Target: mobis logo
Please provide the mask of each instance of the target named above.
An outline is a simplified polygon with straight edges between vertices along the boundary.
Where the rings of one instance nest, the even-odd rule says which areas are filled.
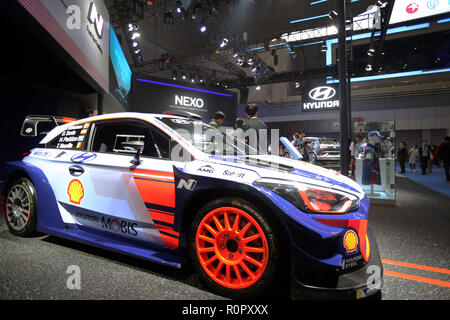
[[[101,39],[103,34],[103,28],[104,22],[103,17],[99,14],[95,5],[94,2],[91,2],[88,13],[88,21],[94,25],[97,36]]]
[[[204,103],[203,99],[199,98],[188,97],[188,96],[175,95],[175,105],[178,105],[186,107],[203,108],[204,104]]]

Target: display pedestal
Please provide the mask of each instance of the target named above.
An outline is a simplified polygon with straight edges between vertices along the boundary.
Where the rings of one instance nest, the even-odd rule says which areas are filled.
[[[367,197],[370,199],[372,204],[396,205],[395,173],[395,160],[391,158],[379,158],[380,166],[381,185],[362,185],[362,175],[363,159],[356,159],[356,182],[362,187],[365,192]]]

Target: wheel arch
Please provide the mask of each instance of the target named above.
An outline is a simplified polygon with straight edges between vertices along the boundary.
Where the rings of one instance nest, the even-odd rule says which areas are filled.
[[[276,212],[277,209],[269,203],[270,200],[253,195],[258,191],[246,188],[217,188],[215,189],[206,189],[200,190],[193,194],[183,211],[181,226],[181,233],[185,234],[187,239],[189,228],[193,221],[196,213],[203,206],[207,203],[218,198],[231,197],[239,198],[249,202],[259,211],[268,212],[270,213],[264,215],[269,221],[273,227],[276,234],[279,235],[280,243],[280,248],[282,252],[281,256],[289,263],[290,257],[290,250],[289,239],[286,231],[287,227]]]

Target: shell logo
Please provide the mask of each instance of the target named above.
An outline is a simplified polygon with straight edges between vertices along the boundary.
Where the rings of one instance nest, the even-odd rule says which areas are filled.
[[[349,253],[356,251],[358,243],[359,242],[357,234],[352,230],[350,230],[346,232],[344,236],[344,246],[348,254]]]
[[[77,179],[75,179],[70,182],[68,187],[67,192],[70,198],[70,202],[77,204],[80,204],[81,200],[84,196],[84,189],[82,183]]]

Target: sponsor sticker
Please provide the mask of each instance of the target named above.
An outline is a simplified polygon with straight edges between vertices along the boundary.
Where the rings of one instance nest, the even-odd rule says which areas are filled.
[[[82,198],[84,198],[84,188],[81,182],[77,179],[73,179],[69,184],[68,186],[67,193],[69,195],[69,199],[71,203],[74,203],[79,205],[81,202]]]
[[[94,153],[86,152],[82,152],[84,153],[79,153],[75,155],[71,158],[71,161],[77,163],[83,163],[91,161],[95,159],[97,155]]]

